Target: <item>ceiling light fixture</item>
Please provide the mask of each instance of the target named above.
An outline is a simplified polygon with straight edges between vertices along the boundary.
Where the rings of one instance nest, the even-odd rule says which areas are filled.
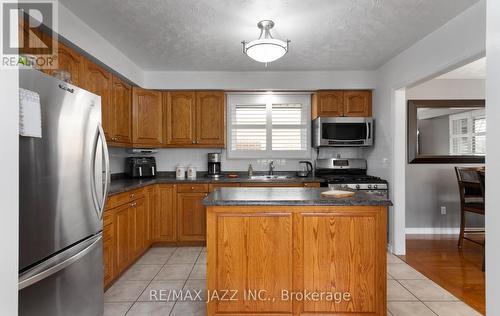
[[[260,34],[259,39],[250,41],[249,42],[243,41],[243,53],[255,60],[259,62],[266,63],[266,67],[268,63],[274,61],[280,58],[286,54],[288,50],[289,46],[290,40],[285,41],[273,38],[270,31],[274,26],[274,22],[270,20],[261,20],[257,25],[260,30],[261,30]]]

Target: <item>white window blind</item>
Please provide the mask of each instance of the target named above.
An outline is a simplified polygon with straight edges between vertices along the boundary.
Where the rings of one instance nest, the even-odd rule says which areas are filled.
[[[310,116],[310,94],[268,94],[256,93],[254,94],[228,94],[228,158],[310,158]]]
[[[485,155],[486,135],[486,125],[485,110],[474,110],[461,113],[455,114],[449,116],[450,124],[450,155]]]

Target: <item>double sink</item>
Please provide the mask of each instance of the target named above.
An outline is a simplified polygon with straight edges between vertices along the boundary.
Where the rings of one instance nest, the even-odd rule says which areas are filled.
[[[254,180],[274,180],[287,179],[291,179],[295,178],[291,176],[277,175],[257,175],[253,176],[249,176],[249,179]]]

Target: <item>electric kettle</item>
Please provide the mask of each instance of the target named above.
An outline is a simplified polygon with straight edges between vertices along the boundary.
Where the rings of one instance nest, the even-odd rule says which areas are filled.
[[[297,176],[300,177],[306,177],[310,176],[313,170],[313,168],[312,164],[308,161],[300,161],[297,170]]]

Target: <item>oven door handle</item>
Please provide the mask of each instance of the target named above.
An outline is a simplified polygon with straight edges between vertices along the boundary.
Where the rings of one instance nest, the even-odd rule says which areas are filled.
[[[345,140],[329,139],[326,140],[329,141],[344,142],[353,142],[366,141],[366,139],[360,139],[352,140],[354,139]]]

